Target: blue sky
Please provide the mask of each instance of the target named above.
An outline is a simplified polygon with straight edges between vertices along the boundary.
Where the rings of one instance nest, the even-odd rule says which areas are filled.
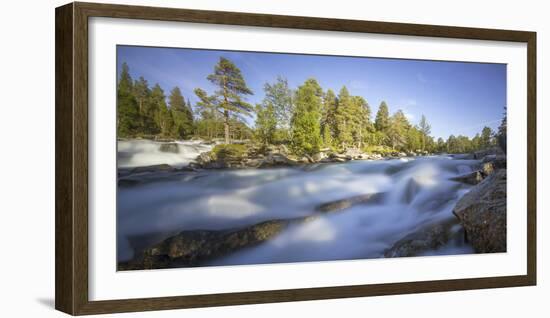
[[[220,56],[228,58],[240,68],[247,83],[255,94],[246,100],[252,104],[261,102],[264,96],[263,85],[267,82],[274,82],[279,75],[287,78],[291,88],[295,88],[311,77],[316,78],[325,91],[330,88],[337,94],[341,87],[346,85],[351,94],[363,96],[371,106],[373,119],[381,101],[386,101],[392,113],[401,108],[413,124],[417,124],[423,113],[431,124],[433,136],[446,138],[451,134],[473,136],[485,126],[497,129],[506,105],[506,64],[447,62],[416,60],[331,56],[189,49],[124,46],[117,46],[117,76],[123,62],[129,65],[131,76],[135,79],[143,76],[151,86],[158,82],[167,95],[174,86],[179,86],[184,96],[194,103],[198,100],[192,91],[199,86],[211,94],[215,88],[206,78],[211,73]]]

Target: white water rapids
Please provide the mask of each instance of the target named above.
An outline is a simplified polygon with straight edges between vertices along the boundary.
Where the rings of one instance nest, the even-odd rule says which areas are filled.
[[[212,145],[202,143],[201,141],[178,141],[170,143],[164,143],[145,140],[122,140],[118,142],[118,168],[124,168],[146,166],[161,164],[168,164],[177,167],[184,166],[196,158],[200,153],[212,150]],[[166,151],[161,151],[160,144],[177,144],[178,149],[177,153]]]
[[[383,257],[384,251],[392,246],[396,241],[427,223],[452,217],[452,210],[459,199],[470,187],[448,179],[471,171],[477,160],[457,160],[447,156],[371,161],[353,161],[345,163],[286,168],[229,170],[207,170],[191,173],[187,176],[163,180],[130,187],[119,187],[117,201],[117,244],[119,261],[129,260],[134,254],[132,240],[146,237],[149,243],[156,243],[183,230],[210,229],[233,229],[269,220],[301,217],[313,214],[320,204],[370,193],[385,193],[380,202],[355,205],[339,212],[327,213],[309,222],[294,224],[274,238],[255,247],[242,250],[211,262],[217,265],[353,259]],[[120,167],[165,163],[177,166],[185,165],[209,146],[198,143],[182,142],[179,153],[163,153],[158,150],[158,143],[141,141],[120,141],[119,151],[133,154],[118,162]],[[465,243],[453,241],[438,250],[428,251],[427,255],[472,253],[471,247]]]

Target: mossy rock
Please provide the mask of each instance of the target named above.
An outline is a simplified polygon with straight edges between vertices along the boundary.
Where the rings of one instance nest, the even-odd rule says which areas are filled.
[[[214,160],[221,161],[226,161],[241,160],[247,156],[248,150],[246,146],[241,144],[221,144],[214,147],[211,152],[211,156]]]

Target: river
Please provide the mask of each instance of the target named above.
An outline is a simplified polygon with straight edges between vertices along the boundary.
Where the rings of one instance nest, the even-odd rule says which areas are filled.
[[[320,205],[364,194],[383,194],[380,200],[352,206],[342,211],[326,214],[311,221],[295,224],[267,242],[214,260],[206,265],[226,265],[378,258],[399,239],[431,222],[453,218],[452,210],[459,198],[471,187],[449,179],[471,171],[478,161],[457,159],[450,156],[428,156],[372,161],[368,160],[272,169],[210,170],[187,173],[131,187],[119,187],[117,198],[117,253],[119,262],[131,259],[138,250],[185,230],[210,230],[233,229],[272,219],[294,218],[312,215]],[[208,151],[212,146],[196,141],[179,143],[179,153],[160,152],[158,143],[147,141],[119,141],[119,168],[165,163],[175,166],[185,166],[202,151]],[[472,253],[472,248],[462,239],[454,239],[444,246],[423,253],[422,255],[442,255]],[[460,232],[460,226],[453,226],[449,231]]]

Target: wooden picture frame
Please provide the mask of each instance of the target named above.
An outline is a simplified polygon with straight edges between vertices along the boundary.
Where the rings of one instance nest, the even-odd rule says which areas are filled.
[[[536,33],[532,32],[364,21],[228,12],[209,11],[75,2],[56,9],[56,145],[56,231],[55,309],[74,315],[157,310],[294,301],[461,290],[536,285]],[[88,295],[89,278],[88,271],[88,93],[88,20],[92,17],[172,21],[280,28],[354,32],[431,37],[504,41],[527,43],[527,141],[527,256],[527,275],[397,283],[280,290],[134,299],[118,299],[102,301],[90,301]]]

